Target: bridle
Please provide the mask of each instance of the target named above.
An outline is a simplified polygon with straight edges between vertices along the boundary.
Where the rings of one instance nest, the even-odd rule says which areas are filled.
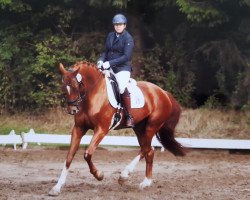
[[[69,106],[76,106],[78,110],[79,108],[79,103],[85,100],[86,97],[88,92],[92,90],[97,85],[100,80],[101,76],[103,75],[102,72],[100,72],[98,77],[96,81],[91,87],[86,89],[84,93],[80,92],[79,90],[84,84],[82,80],[78,80],[76,76],[75,78],[78,83],[79,87],[78,86],[78,91],[77,91],[79,94],[75,99],[71,100],[67,100],[68,107]],[[72,85],[68,83],[68,84],[65,85],[71,87],[71,86]],[[73,70],[70,70],[68,71],[73,72]]]
[[[80,91],[78,91],[79,95],[75,98],[77,99],[69,100],[67,100],[68,107],[69,106],[76,106],[77,108],[78,109],[80,108],[78,107],[80,102],[82,102],[86,95],[86,92],[83,94],[82,95]],[[83,83],[81,82],[77,84],[79,84],[79,87],[83,86]],[[70,86],[68,83],[67,86]]]

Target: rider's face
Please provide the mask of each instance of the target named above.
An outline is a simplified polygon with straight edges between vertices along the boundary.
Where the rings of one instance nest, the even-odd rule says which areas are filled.
[[[118,24],[114,24],[114,28],[116,32],[116,33],[120,34],[121,33],[125,30],[126,26],[126,24],[122,23],[116,23]]]

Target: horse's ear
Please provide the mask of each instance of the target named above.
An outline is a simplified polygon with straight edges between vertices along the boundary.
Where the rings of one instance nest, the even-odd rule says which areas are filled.
[[[80,67],[79,67],[73,72],[74,76],[76,76],[78,74]]]
[[[59,66],[60,72],[63,74],[67,72],[62,63],[60,63]]]

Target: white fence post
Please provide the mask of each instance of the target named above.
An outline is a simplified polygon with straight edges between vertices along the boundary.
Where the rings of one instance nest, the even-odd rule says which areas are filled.
[[[38,142],[37,139],[36,134],[34,130],[34,129],[31,128],[28,133],[22,132],[21,134],[23,145],[22,143],[22,148],[25,149],[27,148],[28,144],[28,142],[37,142],[38,145],[41,145],[38,138]]]
[[[6,146],[8,144],[13,144],[14,148],[15,151],[16,149],[16,145],[18,144],[22,144],[22,140],[20,136],[21,135],[16,135],[15,131],[13,130],[12,129],[8,135],[0,135],[0,144],[3,144],[1,145]]]

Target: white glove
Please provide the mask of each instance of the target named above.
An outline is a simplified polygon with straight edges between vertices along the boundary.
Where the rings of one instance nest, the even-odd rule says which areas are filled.
[[[106,62],[104,62],[102,66],[103,66],[104,69],[109,69],[110,68],[110,64],[107,60]]]
[[[101,60],[100,59],[97,63],[97,68],[100,69],[101,69],[102,65],[103,65],[103,61]]]

